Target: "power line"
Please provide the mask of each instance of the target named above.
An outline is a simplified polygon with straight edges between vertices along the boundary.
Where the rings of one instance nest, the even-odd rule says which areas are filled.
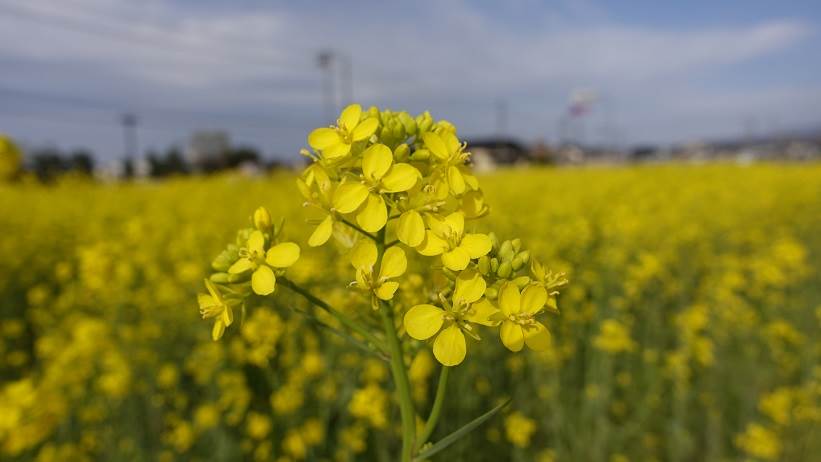
[[[138,109],[143,116],[153,115],[155,118],[190,121],[194,118],[229,119],[233,126],[240,126],[251,129],[264,129],[268,130],[275,125],[283,125],[283,122],[292,122],[292,118],[288,117],[272,115],[249,115],[203,111],[196,111],[182,108],[154,107],[141,105]],[[95,100],[66,95],[60,95],[52,93],[43,93],[0,86],[0,93],[30,100],[39,100],[63,106],[82,107],[106,112],[113,121],[113,116],[120,113],[125,108],[133,105],[122,102]]]
[[[30,6],[22,7],[18,5],[0,4],[0,11],[21,19],[49,26],[54,26],[88,35],[94,35],[122,42],[131,45],[149,46],[152,52],[169,53],[176,57],[193,61],[205,61],[221,65],[240,66],[248,66],[250,61],[261,67],[271,67],[270,62],[279,58],[263,50],[251,53],[246,53],[240,50],[231,50],[230,54],[219,56],[209,53],[201,53],[201,51],[213,51],[207,49],[209,43],[197,44],[187,44],[181,41],[182,35],[154,28],[148,33],[143,29],[136,29],[129,24],[122,21],[113,21],[109,18],[98,18],[90,21],[38,9]],[[232,58],[245,58],[239,62]],[[247,44],[241,44],[242,47],[247,49]]]

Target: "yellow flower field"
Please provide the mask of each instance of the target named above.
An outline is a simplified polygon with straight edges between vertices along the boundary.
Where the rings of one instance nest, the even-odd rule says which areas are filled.
[[[510,353],[494,332],[479,329],[483,342],[469,340],[469,358],[450,372],[450,387],[435,436],[442,437],[497,404],[502,395],[514,398],[506,409],[432,461],[645,461],[736,460],[811,461],[821,448],[821,165],[669,165],[637,167],[502,170],[479,178],[492,213],[480,221],[500,236],[518,236],[533,255],[571,280],[559,296],[560,315],[541,315],[551,334],[547,350]],[[388,362],[325,327],[338,322],[273,283],[273,269],[248,261],[257,294],[276,290],[276,298],[253,295],[246,310],[234,310],[232,322],[202,321],[196,301],[213,260],[241,227],[266,218],[253,215],[260,204],[286,221],[286,237],[302,248],[295,264],[288,244],[267,259],[276,268],[289,265],[287,279],[313,289],[352,319],[367,323],[372,304],[397,288],[372,276],[379,268],[364,248],[355,273],[348,258],[339,258],[332,244],[310,248],[307,237],[322,234],[307,218],[293,172],[255,180],[231,175],[106,186],[70,179],[49,188],[24,183],[0,185],[0,460],[24,461],[136,460],[393,461],[402,435]],[[402,340],[421,347],[405,350],[411,390],[420,418],[428,415],[440,365],[428,345],[436,333],[411,331]],[[406,311],[430,270],[411,261],[395,293]],[[345,141],[320,132],[318,142],[337,153],[351,149]],[[367,181],[389,183],[401,164],[389,164]],[[356,279],[374,294],[350,291],[345,283]],[[350,127],[353,138],[364,122]],[[218,302],[200,298],[208,309]]]

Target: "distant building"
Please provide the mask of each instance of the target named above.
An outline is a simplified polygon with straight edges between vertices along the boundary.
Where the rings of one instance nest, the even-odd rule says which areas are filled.
[[[224,131],[215,130],[211,131],[202,131],[196,132],[192,135],[186,150],[185,155],[188,162],[195,171],[210,171],[218,168],[226,163],[231,147],[229,134]]]
[[[472,154],[471,158],[475,170],[480,171],[491,171],[501,165],[510,165],[530,162],[530,157],[528,151],[521,143],[509,138],[484,138],[486,139],[467,140],[467,150]]]

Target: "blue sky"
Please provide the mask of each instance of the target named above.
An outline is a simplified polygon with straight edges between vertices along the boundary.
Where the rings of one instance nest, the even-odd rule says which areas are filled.
[[[330,47],[352,58],[354,99],[364,104],[418,112],[426,109],[455,123],[465,137],[493,134],[497,131],[496,109],[501,100],[506,108],[506,133],[528,141],[556,141],[572,95],[581,91],[597,95],[588,115],[574,123],[571,135],[587,142],[629,146],[647,142],[668,143],[739,136],[751,130],[757,134],[821,126],[821,7],[818,2],[724,1],[655,2],[651,1],[496,1],[332,2],[261,2],[82,0],[0,0],[0,129],[29,145],[92,148],[100,159],[118,159],[123,151],[118,115],[131,110],[140,117],[139,136],[142,149],[184,144],[194,130],[221,128],[230,131],[234,142],[255,145],[270,155],[294,159],[310,128],[325,124],[317,51]]]

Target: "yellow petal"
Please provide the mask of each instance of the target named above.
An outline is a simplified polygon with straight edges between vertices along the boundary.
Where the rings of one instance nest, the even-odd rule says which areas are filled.
[[[489,208],[486,204],[483,195],[481,191],[471,191],[462,196],[462,210],[467,218],[477,218],[485,215],[489,210]]]
[[[233,322],[234,317],[232,308],[228,306],[226,306],[222,313],[221,318],[226,327],[231,325]]]
[[[394,278],[403,275],[407,268],[407,259],[405,253],[401,248],[395,246],[385,250],[381,264],[379,276],[380,280]]]
[[[379,123],[378,119],[371,117],[366,119],[359,123],[353,131],[351,136],[352,136],[353,141],[360,141],[369,138],[375,132],[378,127]]]
[[[276,268],[284,268],[292,266],[299,258],[300,254],[300,249],[297,244],[290,242],[285,242],[276,245],[267,251],[266,262],[270,265]]]
[[[365,207],[357,214],[356,218],[357,222],[365,231],[372,232],[376,232],[383,228],[387,221],[387,207],[381,195],[371,193],[368,197]]]
[[[445,267],[454,271],[460,271],[466,268],[470,261],[470,256],[464,249],[456,247],[458,248],[442,253],[442,261]]]
[[[376,289],[375,293],[378,298],[382,300],[391,300],[399,286],[399,283],[394,281],[389,281],[382,284]]]
[[[349,255],[350,261],[354,268],[367,272],[371,272],[374,265],[377,259],[377,248],[374,242],[369,238],[362,238],[354,246]]]
[[[208,279],[205,279],[204,282],[207,289],[209,293],[215,300],[220,301],[221,301],[221,297],[219,292],[214,282]]]
[[[483,298],[477,302],[472,304],[465,318],[471,322],[487,326],[497,326],[500,322],[499,315],[502,313],[488,300]]]
[[[500,336],[503,344],[510,350],[516,352],[520,351],[524,344],[524,334],[521,326],[510,321],[506,321],[502,323],[500,330]]]
[[[368,188],[360,183],[351,182],[342,184],[336,189],[333,198],[333,207],[339,212],[344,214],[354,212],[368,198]]]
[[[374,144],[365,150],[363,154],[362,167],[363,173],[366,178],[372,181],[376,181],[382,178],[390,168],[393,161],[393,155],[389,147],[383,144]]]
[[[264,250],[265,238],[264,234],[258,230],[254,230],[250,235],[247,242],[247,246],[250,251],[261,254]]]
[[[220,304],[214,297],[209,294],[198,293],[197,296],[198,304],[200,308],[207,308],[217,306]]]
[[[351,144],[341,142],[329,147],[322,151],[323,157],[327,159],[335,159],[347,156],[351,149]]]
[[[524,289],[521,295],[521,311],[527,313],[537,313],[543,308],[547,299],[547,293],[543,286],[531,285]]]
[[[310,236],[308,242],[309,246],[314,247],[320,246],[327,242],[332,234],[333,228],[333,219],[329,214],[317,227]]]
[[[500,288],[498,300],[499,307],[506,317],[520,312],[521,299],[519,291],[515,284],[506,283]]]
[[[340,125],[344,128],[349,131],[354,129],[359,122],[362,110],[361,106],[358,104],[350,104],[343,110],[340,116],[339,121]]]
[[[391,193],[408,191],[414,186],[421,175],[417,169],[409,164],[405,163],[400,163],[394,165],[382,179],[383,190]]]
[[[224,333],[225,327],[221,319],[215,320],[212,330],[212,338],[215,342],[220,339]]]
[[[273,270],[269,266],[262,265],[255,270],[252,276],[251,285],[254,292],[259,295],[268,295],[274,292],[276,280]]]
[[[492,242],[488,235],[482,234],[465,234],[460,242],[459,247],[465,250],[469,254],[472,259],[475,259],[488,254],[492,248]]]
[[[444,321],[444,316],[445,312],[441,308],[428,304],[421,304],[413,307],[404,315],[404,327],[410,337],[419,340],[425,340],[429,338],[439,331]]]
[[[441,254],[448,249],[448,245],[446,241],[437,236],[432,231],[428,230],[425,233],[425,237],[422,242],[417,248],[417,250],[421,255],[428,256],[435,256]]]
[[[436,338],[434,342],[433,349],[434,355],[439,362],[446,366],[455,366],[459,364],[464,360],[466,353],[466,343],[464,335],[461,330],[457,325],[454,324],[443,330]]]
[[[235,262],[228,270],[229,273],[234,274],[238,274],[252,269],[254,265],[252,261],[247,258],[241,258]]]
[[[448,183],[450,189],[453,194],[458,195],[464,193],[466,188],[465,181],[461,173],[458,168],[454,166],[450,166],[447,171]]]
[[[427,224],[427,227],[436,235],[444,238],[451,234],[451,229],[444,219],[440,219],[440,218],[432,214],[428,214],[425,216]]]
[[[431,152],[438,158],[442,160],[449,158],[449,153],[447,147],[445,143],[440,136],[432,132],[425,132],[422,136],[425,145],[428,149]]]
[[[551,341],[551,337],[549,332],[543,324],[538,322],[525,328],[524,329],[524,339],[527,346],[534,351],[545,351],[550,347]]]
[[[486,287],[486,282],[478,272],[471,270],[461,272],[457,278],[453,298],[455,304],[461,303],[465,305],[473,303],[480,299],[484,294]]]
[[[461,237],[464,231],[464,214],[461,212],[454,212],[447,216],[444,220],[446,224],[450,229],[451,233],[457,237]]]
[[[411,210],[403,213],[399,218],[396,230],[398,239],[403,243],[411,247],[415,247],[422,243],[425,236],[425,229],[424,222],[420,214],[416,210]]]
[[[450,132],[446,132],[441,135],[440,136],[444,142],[449,152],[455,152],[461,147],[460,143],[458,139],[454,134]]]
[[[341,142],[341,138],[339,134],[335,129],[329,128],[317,128],[310,133],[308,137],[308,142],[311,147],[316,150],[323,150],[340,143]]]
[[[371,273],[371,269],[370,268],[366,270],[361,269],[357,269],[355,273],[355,278],[356,282],[359,287],[367,290],[368,286],[368,280]]]
[[[461,167],[460,169],[463,179],[465,183],[470,189],[475,190],[479,190],[479,185],[478,180],[474,174],[466,167]]]

